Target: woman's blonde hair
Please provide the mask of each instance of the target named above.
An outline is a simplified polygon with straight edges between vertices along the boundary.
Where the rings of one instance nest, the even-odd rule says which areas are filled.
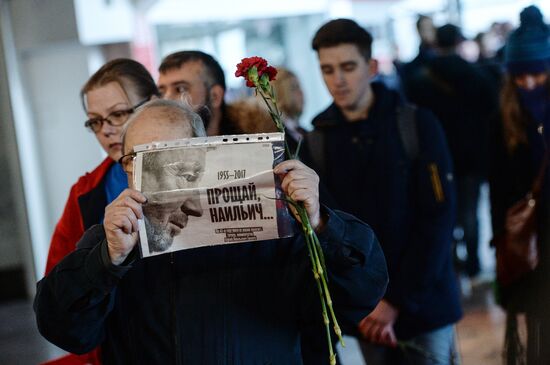
[[[295,86],[291,83],[294,79],[298,83],[298,79],[293,72],[283,67],[277,67],[277,74],[276,79],[273,84],[278,106],[281,112],[293,119],[298,119],[302,113],[303,106],[299,106],[294,99],[294,94],[291,89]]]

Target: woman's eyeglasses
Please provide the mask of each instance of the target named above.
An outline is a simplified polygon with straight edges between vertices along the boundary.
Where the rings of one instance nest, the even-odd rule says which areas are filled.
[[[137,104],[131,108],[126,109],[122,110],[114,111],[104,118],[102,117],[98,117],[87,120],[83,125],[87,128],[92,132],[97,133],[101,130],[104,122],[106,122],[112,126],[121,126],[125,124],[128,120],[130,115],[138,108],[151,99],[147,98]]]

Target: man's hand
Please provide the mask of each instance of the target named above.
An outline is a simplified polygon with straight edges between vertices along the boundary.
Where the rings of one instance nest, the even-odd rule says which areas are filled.
[[[108,250],[111,261],[114,265],[118,265],[122,263],[130,253],[136,244],[138,237],[138,219],[143,219],[142,205],[147,200],[141,192],[131,189],[125,189],[113,202],[106,207],[105,212],[104,225],[108,246]]]
[[[321,217],[319,199],[319,178],[315,171],[308,167],[298,160],[287,160],[277,165],[274,169],[274,173],[282,176],[282,188],[286,195],[295,201],[303,203],[308,215],[312,228],[317,231],[323,227],[324,223]],[[300,220],[294,208],[291,205],[291,210],[298,220]]]
[[[393,325],[398,316],[398,309],[393,306],[385,300],[381,300],[371,314],[370,314],[361,321],[359,325],[359,330],[366,340],[375,344],[389,346],[393,347],[397,346],[397,340],[394,332]]]

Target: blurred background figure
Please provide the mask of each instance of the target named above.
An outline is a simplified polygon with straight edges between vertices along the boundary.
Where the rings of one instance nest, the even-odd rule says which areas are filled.
[[[436,33],[437,45],[436,55],[426,63],[421,74],[408,88],[408,99],[418,105],[426,107],[433,111],[441,122],[450,147],[456,179],[457,197],[457,219],[454,234],[456,245],[466,247],[466,259],[457,257],[458,270],[473,279],[480,271],[480,264],[478,255],[479,239],[477,211],[481,184],[487,178],[489,120],[496,111],[497,105],[497,86],[479,69],[465,60],[457,52],[464,38],[459,27],[452,24],[447,24],[438,28]]]
[[[277,76],[273,85],[279,108],[283,115],[283,121],[287,135],[287,141],[291,151],[295,151],[299,143],[305,135],[306,131],[300,125],[300,118],[304,109],[304,95],[299,81],[296,75],[288,69],[283,67],[277,67]]]
[[[228,120],[233,120],[238,122],[240,129],[246,131],[245,133],[258,133],[275,132],[277,131],[269,113],[265,106],[263,101],[258,97],[250,97],[242,98],[231,103],[227,104],[225,112]]]
[[[416,28],[420,41],[417,55],[411,62],[405,63],[395,62],[396,70],[399,75],[401,83],[401,88],[405,95],[409,95],[412,91],[409,89],[418,79],[422,77],[422,71],[429,60],[435,56],[436,36],[436,28],[431,17],[424,15],[419,15],[416,24]]]
[[[529,192],[540,169],[550,141],[550,29],[544,22],[540,11],[537,7],[531,6],[524,9],[520,15],[521,24],[510,36],[505,49],[506,77],[501,91],[500,120],[496,123],[493,137],[490,182],[493,231],[495,235],[503,234],[506,224],[506,211]],[[506,346],[507,364],[524,364],[524,356],[517,332],[517,315],[522,312],[526,313],[527,337],[527,365],[550,364],[550,311],[550,229],[550,191],[548,167],[544,171],[542,190],[536,206],[539,263],[537,268],[524,276],[518,281],[499,289],[501,303],[507,311]]]

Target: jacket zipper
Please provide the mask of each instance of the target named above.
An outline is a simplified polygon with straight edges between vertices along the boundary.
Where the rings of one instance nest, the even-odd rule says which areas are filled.
[[[178,336],[178,332],[177,330],[178,326],[177,322],[176,299],[176,282],[175,284],[176,276],[176,270],[174,262],[174,255],[172,251],[170,254],[170,268],[172,276],[170,282],[170,302],[171,318],[172,322],[171,326],[172,330],[172,342],[174,354],[174,360],[176,365],[182,365],[182,360],[180,356]]]

